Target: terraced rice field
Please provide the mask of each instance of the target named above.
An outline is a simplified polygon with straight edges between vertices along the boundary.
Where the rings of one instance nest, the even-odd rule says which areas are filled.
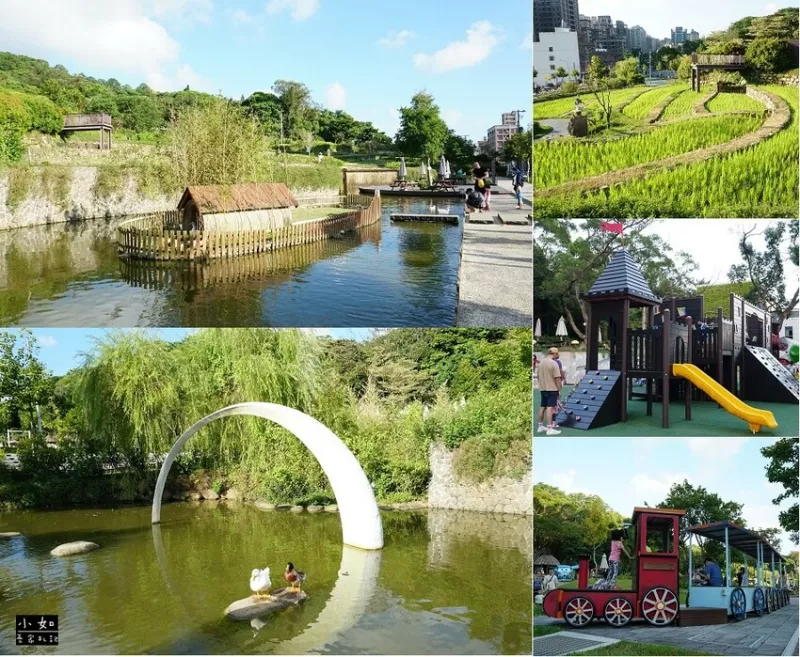
[[[691,116],[694,105],[707,95],[706,91],[696,92],[686,88],[667,106],[661,116],[660,121],[664,121]]]
[[[535,101],[533,110],[534,112],[534,119],[537,120],[559,117],[573,110],[575,105],[575,97],[569,97],[560,99],[545,101]],[[611,92],[611,99],[612,107],[619,107],[635,98],[641,94],[648,91],[648,87],[642,85],[628,88],[615,90]],[[580,95],[580,97],[587,109],[597,105],[597,101],[591,93]]]
[[[797,216],[798,206],[798,97],[796,88],[772,85],[760,88],[784,99],[791,109],[791,122],[775,135],[738,152],[716,156],[701,162],[680,165],[671,170],[663,169],[634,180],[613,186],[603,191],[575,191],[534,198],[534,213],[537,218],[604,217],[662,217],[789,218]],[[685,127],[713,119],[693,119],[674,124]],[[741,118],[729,115],[712,120]],[[726,98],[721,103],[730,103]]]
[[[620,169],[725,142],[758,128],[762,121],[760,117],[742,116],[727,116],[693,120],[685,123],[681,122],[653,129],[643,134],[601,142],[582,141],[573,139],[538,142],[534,145],[534,181],[537,190],[569,181]]]
[[[766,108],[762,103],[744,94],[738,93],[720,93],[705,105],[711,113],[724,112],[748,111],[757,112],[763,112]]]
[[[677,90],[675,85],[668,84],[660,87],[656,87],[639,96],[629,104],[622,110],[623,114],[629,118],[636,120],[642,120],[646,118],[654,108],[671,95],[675,94]]]

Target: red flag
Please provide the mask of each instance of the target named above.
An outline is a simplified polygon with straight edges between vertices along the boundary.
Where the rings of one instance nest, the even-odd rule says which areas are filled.
[[[622,223],[618,222],[612,222],[602,221],[600,226],[602,231],[611,232],[616,233],[621,235],[623,232],[623,227]]]

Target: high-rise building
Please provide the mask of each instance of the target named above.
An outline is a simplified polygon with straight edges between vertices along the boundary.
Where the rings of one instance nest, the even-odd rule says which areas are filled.
[[[533,32],[534,42],[539,41],[539,34],[554,32],[556,28],[566,28],[577,32],[579,27],[579,19],[578,0],[534,0],[533,4],[534,14]]]
[[[628,32],[628,49],[632,51],[637,49],[641,52],[648,52],[649,48],[648,35],[643,27],[637,25],[630,28]]]
[[[698,32],[694,30],[689,31],[688,40],[691,41],[697,41],[701,38]]]
[[[671,45],[679,45],[687,41],[695,41],[699,39],[699,34],[694,30],[687,30],[678,25],[675,29],[671,30]]]
[[[501,118],[501,124],[505,126],[509,125],[514,126],[518,126],[518,116],[517,112],[510,112],[506,113],[502,113]]]
[[[548,82],[544,77],[554,75],[558,68],[562,67],[569,77],[573,70],[581,70],[581,63],[578,36],[576,32],[563,28],[557,28],[553,33],[541,33],[539,41],[533,44],[534,54],[533,52],[534,69],[537,74],[534,78],[534,86],[543,86]]]

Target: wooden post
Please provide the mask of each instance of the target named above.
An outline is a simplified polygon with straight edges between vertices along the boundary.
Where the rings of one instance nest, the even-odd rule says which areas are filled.
[[[585,340],[586,342],[587,356],[586,369],[587,373],[591,369],[596,369],[598,365],[598,352],[599,344],[596,344],[596,330],[593,325],[592,308],[592,304],[587,304],[587,316]]]
[[[113,129],[109,128],[108,141],[108,149],[111,150],[112,148],[112,130]]]
[[[653,396],[653,382],[652,378],[648,376],[646,379],[647,403],[647,416],[652,416]]]
[[[686,364],[692,364],[693,340],[693,332],[694,328],[691,316],[686,317],[687,331],[687,340],[688,342],[687,349]],[[686,378],[684,383],[685,397],[685,420],[691,420],[692,388],[691,382]]]
[[[716,321],[718,329],[716,356],[717,362],[716,368],[717,372],[717,380],[720,385],[724,385],[723,366],[723,353],[724,347],[723,342],[724,338],[723,313],[722,308],[718,306],[717,310]]]
[[[670,311],[667,307],[662,313],[663,319],[662,369],[662,428],[669,428],[670,424],[669,415],[669,409],[670,391],[669,387],[670,381],[671,368],[670,347],[670,333],[671,315]]]
[[[630,305],[630,300],[626,298],[623,302],[621,329],[621,352],[620,356],[621,360],[621,374],[623,385],[627,385],[628,369],[628,358],[629,324],[628,324]],[[623,393],[621,396],[621,422],[627,422],[627,396],[623,387]]]

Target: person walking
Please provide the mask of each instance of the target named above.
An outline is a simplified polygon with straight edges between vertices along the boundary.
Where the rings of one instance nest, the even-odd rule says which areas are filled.
[[[562,385],[561,371],[556,361],[558,357],[558,349],[552,346],[548,351],[546,358],[538,366],[537,379],[540,392],[540,406],[538,414],[538,432],[548,435],[557,435],[561,433],[554,424],[554,412],[557,405]]]
[[[522,188],[524,184],[524,175],[520,168],[516,168],[514,172],[513,181],[513,189],[515,193],[517,204],[516,209],[522,209]]]

